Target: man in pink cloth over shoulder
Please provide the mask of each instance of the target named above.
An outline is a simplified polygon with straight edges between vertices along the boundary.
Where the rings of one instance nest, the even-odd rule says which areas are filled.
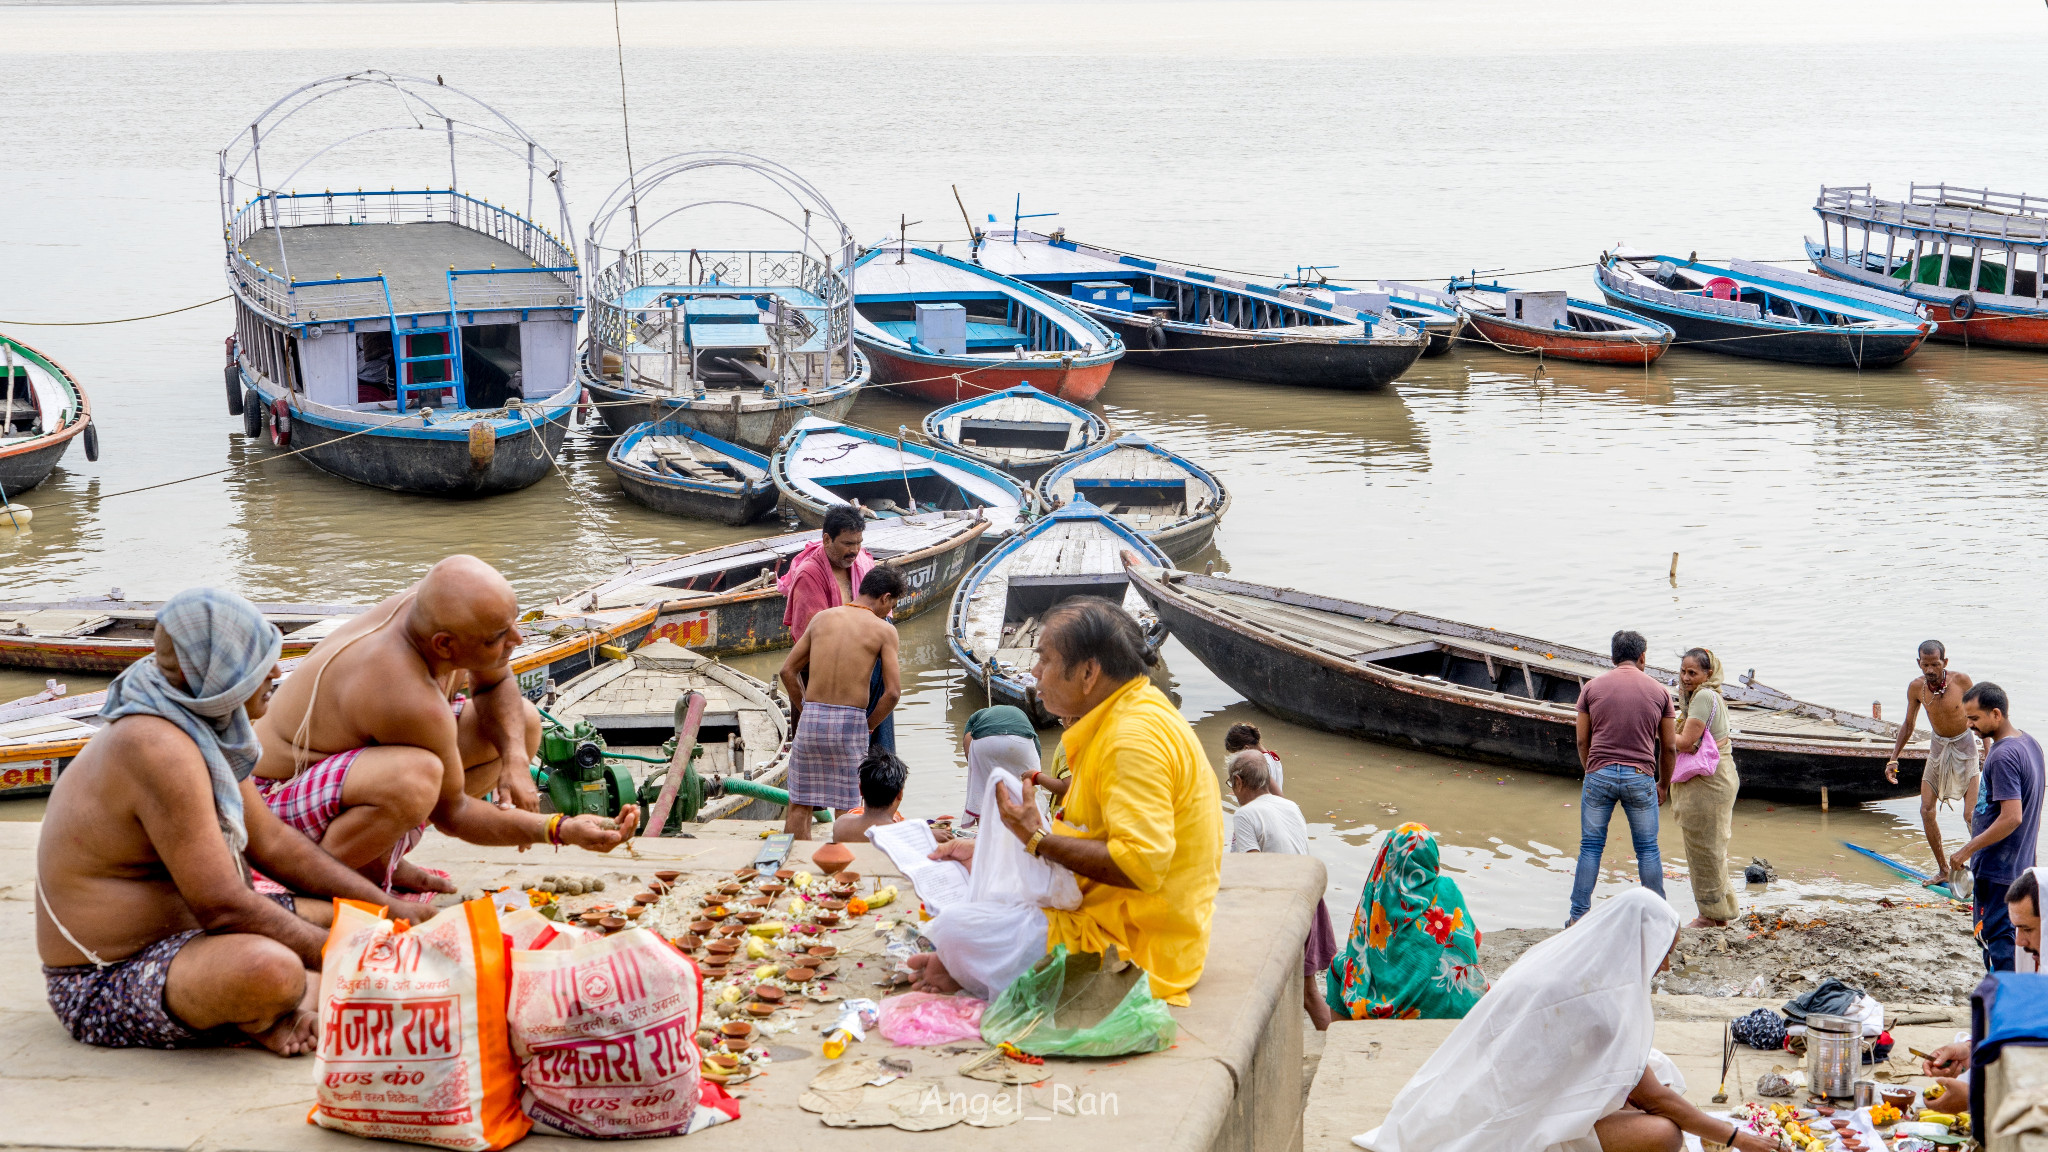
[[[787,602],[783,622],[790,629],[792,641],[800,639],[818,612],[854,602],[862,580],[878,563],[863,547],[865,521],[859,508],[843,504],[827,509],[820,540],[808,543],[777,582]],[[893,714],[871,732],[871,745],[895,752]],[[871,708],[883,692],[880,662],[871,676]]]

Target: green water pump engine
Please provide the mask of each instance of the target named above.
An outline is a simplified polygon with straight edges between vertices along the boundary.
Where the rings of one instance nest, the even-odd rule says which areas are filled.
[[[539,765],[534,771],[537,786],[546,792],[554,810],[567,816],[590,815],[616,817],[625,804],[635,802],[638,792],[631,774],[621,760],[646,758],[610,752],[601,734],[587,719],[578,719],[572,727],[543,711],[543,732],[539,752]]]

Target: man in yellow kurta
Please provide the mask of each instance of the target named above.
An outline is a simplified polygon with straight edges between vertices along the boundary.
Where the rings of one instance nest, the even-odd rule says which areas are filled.
[[[1216,777],[1191,729],[1168,699],[1146,678],[1143,636],[1129,615],[1105,599],[1083,597],[1065,601],[1045,616],[1038,649],[1037,690],[1047,709],[1069,723],[1062,740],[1072,777],[1063,819],[1046,828],[1028,780],[1020,803],[995,789],[1002,825],[1033,854],[1073,871],[1083,896],[1078,908],[1033,910],[1018,916],[1014,928],[1020,946],[995,965],[949,956],[947,914],[932,922],[929,932],[939,951],[912,959],[922,990],[950,991],[961,985],[992,997],[1050,945],[1066,944],[1071,951],[1100,953],[1111,944],[1150,975],[1154,995],[1183,1006],[1205,965],[1222,853],[1222,813]],[[985,951],[986,936],[1000,922],[992,912],[952,935]],[[941,847],[940,856],[971,861],[973,843],[957,841]],[[1043,916],[1044,945],[1036,946],[1036,923]]]

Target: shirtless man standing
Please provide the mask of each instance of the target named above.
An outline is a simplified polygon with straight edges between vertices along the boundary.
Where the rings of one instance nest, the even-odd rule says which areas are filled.
[[[1916,657],[1923,675],[1908,683],[1907,709],[1885,773],[1888,782],[1897,783],[1898,757],[1913,735],[1918,714],[1924,706],[1931,731],[1930,748],[1921,786],[1921,819],[1935,862],[1933,873],[1925,884],[1930,887],[1948,882],[1948,858],[1936,820],[1939,804],[1963,799],[1965,814],[1975,809],[1979,759],[1977,743],[1965,715],[1964,698],[1974,683],[1966,674],[1949,670],[1944,644],[1933,639],[1920,644]]]
[[[516,595],[501,575],[474,556],[457,555],[441,561],[415,586],[360,615],[317,644],[282,686],[257,731],[262,740],[261,787],[270,810],[386,890],[450,891],[448,882],[403,860],[431,823],[447,835],[478,845],[574,844],[601,853],[632,837],[638,808],[627,805],[620,818],[541,816],[528,768],[540,740],[539,712],[519,692],[509,659],[520,641]],[[513,802],[496,806],[480,799],[495,790]],[[455,692],[466,686],[469,699],[450,703]]]
[[[889,717],[900,697],[896,628],[887,621],[906,585],[894,568],[876,567],[863,577],[855,602],[816,613],[779,672],[798,723],[787,770],[791,800],[785,815],[785,829],[799,839],[809,839],[813,808],[851,809],[860,803],[859,768],[869,748],[871,733]],[[883,690],[871,706],[870,679],[879,667]]]
[[[170,599],[158,617],[155,657],[139,661],[115,680],[101,715],[110,719],[63,772],[52,790],[37,847],[36,934],[52,1007],[76,1041],[107,1047],[175,1048],[253,1040],[281,1055],[296,1055],[315,1046],[315,1017],[305,1006],[326,937],[325,930],[250,889],[237,854],[301,892],[386,904],[387,896],[271,814],[247,778],[258,754],[248,718],[262,718],[271,695],[282,635],[250,603],[231,593],[197,588]],[[399,917],[417,918],[420,907],[399,900],[388,904]]]

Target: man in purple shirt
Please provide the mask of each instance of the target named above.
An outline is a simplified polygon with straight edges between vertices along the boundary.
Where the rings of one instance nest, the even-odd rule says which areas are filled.
[[[1577,701],[1577,746],[1585,775],[1581,803],[1581,843],[1571,898],[1569,926],[1589,911],[1614,808],[1620,804],[1627,816],[1642,885],[1663,896],[1662,865],[1658,841],[1658,807],[1668,799],[1676,752],[1675,706],[1668,688],[1645,672],[1647,642],[1640,633],[1625,630],[1615,633],[1610,644],[1614,668],[1583,685]]]
[[[1963,707],[1970,727],[1988,746],[1971,821],[1972,838],[1948,858],[1951,876],[1966,866],[1974,867],[1973,916],[1987,972],[2014,971],[2016,932],[2007,901],[2007,888],[2035,866],[2044,788],[2044,762],[2041,744],[2011,723],[2007,692],[1992,682],[1978,682],[1963,695]]]

